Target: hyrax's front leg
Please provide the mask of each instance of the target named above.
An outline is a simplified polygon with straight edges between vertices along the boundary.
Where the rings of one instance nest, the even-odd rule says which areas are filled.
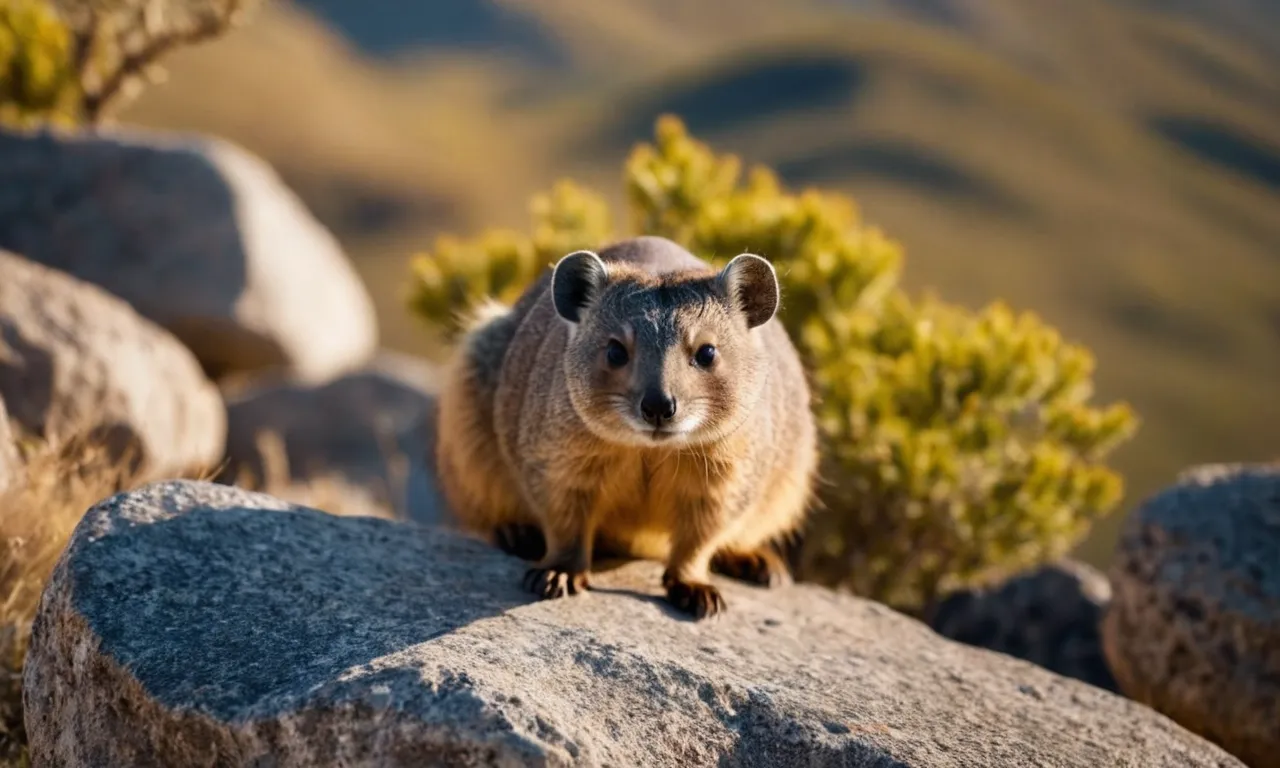
[[[724,524],[721,512],[711,498],[682,499],[673,537],[672,548],[662,580],[669,602],[679,610],[700,619],[718,614],[726,608],[725,601],[717,588],[710,583],[709,563],[723,534]]]
[[[526,572],[523,582],[527,590],[545,599],[574,595],[589,588],[588,574],[592,563],[592,548],[596,524],[594,517],[595,491],[570,488],[550,491],[543,517],[543,524],[546,543],[546,553],[541,563]]]

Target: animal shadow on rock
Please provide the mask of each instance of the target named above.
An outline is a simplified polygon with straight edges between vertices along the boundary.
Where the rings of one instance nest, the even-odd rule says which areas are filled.
[[[496,549],[529,569],[545,556],[546,549],[545,538],[536,524],[516,524],[502,527],[497,533]],[[577,599],[594,593],[626,596],[654,604],[669,618],[686,622],[697,622],[702,620],[674,606],[668,598],[652,591],[660,584],[639,584],[624,578],[614,580],[615,586],[602,586],[598,580],[591,580],[585,593],[555,599]],[[594,546],[594,555],[589,575],[593,577],[616,571],[638,559],[618,552],[610,542],[601,538]],[[787,570],[787,580],[791,579],[791,568],[784,553],[775,550],[779,561]],[[713,563],[712,578],[731,578]],[[735,583],[764,588],[758,584],[740,579],[732,579]],[[525,579],[530,576],[526,570]],[[717,614],[710,617],[713,621]]]

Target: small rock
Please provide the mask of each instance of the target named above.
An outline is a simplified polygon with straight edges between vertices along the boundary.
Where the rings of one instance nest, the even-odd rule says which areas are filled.
[[[536,602],[517,585],[527,564],[449,530],[374,519],[336,517],[221,484],[170,481],[109,498],[84,515],[42,596],[24,676],[25,713],[34,765],[324,766],[492,765],[671,766],[1089,766],[1107,765],[1244,767],[1225,752],[1134,702],[1001,655],[944,640],[917,621],[890,611],[871,611],[867,601],[801,583],[769,591],[719,579],[730,609],[713,621],[691,622],[659,598],[660,564],[637,561],[595,574],[598,589],[572,598]],[[768,614],[784,617],[780,629],[763,637],[753,631]],[[969,684],[957,687],[949,674],[961,670]],[[926,666],[917,661],[925,650],[936,658]]]
[[[372,301],[332,234],[322,227],[264,161],[221,139],[136,130],[87,133],[49,130],[0,130],[0,246],[106,289],[131,304],[139,313],[167,329],[191,349],[214,379],[235,371],[286,367],[305,379],[322,379],[359,365],[376,349],[377,329]]]
[[[1280,464],[1272,465],[1207,465],[1185,471],[1173,486],[1147,500],[1128,519],[1109,575],[1115,594],[1103,620],[1104,649],[1120,687],[1127,695],[1160,711],[1191,730],[1217,742],[1255,768],[1280,767]]]
[[[217,388],[208,380],[192,354],[171,335],[140,316],[123,301],[90,284],[10,253],[0,251],[0,393],[12,419],[32,435],[54,442],[91,434],[101,437],[105,444],[120,451],[135,450],[141,477],[151,478],[210,467],[217,463],[224,447],[226,414]]]
[[[1037,568],[991,587],[961,590],[951,593],[929,612],[925,619],[936,632],[950,639],[1024,659],[1055,672],[1113,692],[1117,690],[1102,649],[1100,621],[1110,596],[1110,587],[1105,576],[1083,563],[1065,560]]]
[[[444,522],[444,507],[429,469],[434,466],[435,369],[427,362],[385,350],[363,369],[319,385],[287,381],[261,382],[228,395],[227,464],[220,480],[233,483],[244,472],[261,481],[274,473],[287,473],[286,482],[304,485],[322,478],[340,483],[348,504],[359,504],[355,497],[363,495],[368,504],[390,508],[397,517],[429,525]],[[265,434],[272,441],[263,446],[258,439]],[[271,455],[274,445],[283,456]]]

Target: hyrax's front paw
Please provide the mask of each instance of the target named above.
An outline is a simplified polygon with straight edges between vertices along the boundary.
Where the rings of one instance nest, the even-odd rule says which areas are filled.
[[[678,610],[691,615],[697,619],[707,618],[723,612],[727,606],[719,590],[710,584],[679,579],[668,573],[663,574],[663,585],[666,590],[668,601]]]
[[[712,559],[711,570],[716,573],[748,583],[766,587],[774,587],[784,585],[790,581],[790,575],[785,564],[776,552],[767,548],[761,548],[753,551],[745,552],[726,550],[718,552]]]
[[[524,588],[543,599],[559,598],[568,595],[575,595],[590,588],[586,571],[572,571],[559,567],[536,567],[528,570],[523,579]]]

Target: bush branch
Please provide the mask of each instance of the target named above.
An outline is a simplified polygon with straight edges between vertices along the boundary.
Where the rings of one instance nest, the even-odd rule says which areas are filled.
[[[91,90],[85,86],[93,43],[97,36],[98,24],[96,19],[92,21],[86,35],[77,41],[77,66],[83,89],[83,116],[91,124],[98,124],[112,103],[120,96],[130,78],[144,71],[175,48],[202,42],[219,36],[238,23],[244,0],[229,0],[222,12],[215,12],[202,18],[191,27],[157,34],[138,50],[123,55],[118,63],[103,80],[99,87]]]

